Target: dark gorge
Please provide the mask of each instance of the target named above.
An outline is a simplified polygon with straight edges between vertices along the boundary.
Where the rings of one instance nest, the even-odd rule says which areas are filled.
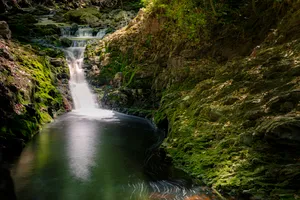
[[[229,199],[252,200],[291,200],[300,198],[300,152],[299,78],[300,72],[299,12],[300,4],[297,0],[267,1],[245,0],[241,1],[229,0],[51,0],[44,1],[25,0],[0,0],[0,199],[93,199],[114,200],[118,199],[155,200],[200,200]]]

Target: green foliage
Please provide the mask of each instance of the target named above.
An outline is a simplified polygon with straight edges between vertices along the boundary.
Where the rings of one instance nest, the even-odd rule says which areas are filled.
[[[167,6],[165,5],[163,6],[167,8],[166,11],[166,16],[176,23],[176,25],[182,36],[186,37],[190,39],[194,39],[198,36],[201,29],[204,30],[204,26],[206,25],[206,21],[205,17],[206,17],[202,10],[196,7],[194,2],[189,0],[181,1],[177,0],[170,3],[172,4]],[[186,33],[188,35],[182,34],[182,33]]]
[[[145,6],[144,2],[139,0],[132,0],[134,1],[125,2],[121,3],[123,4],[123,9],[130,10],[137,10],[137,11],[144,6]]]
[[[201,8],[197,6],[197,1],[183,0],[168,1],[166,0],[156,0],[150,1],[144,1],[144,4],[148,6],[151,11],[151,8],[153,13],[158,13],[160,17],[165,17],[168,19],[168,23],[164,24],[167,32],[172,32],[172,40],[177,41],[184,39],[185,40],[193,40],[198,42],[200,39],[200,32],[202,38],[207,36],[206,28],[207,22],[205,11]]]

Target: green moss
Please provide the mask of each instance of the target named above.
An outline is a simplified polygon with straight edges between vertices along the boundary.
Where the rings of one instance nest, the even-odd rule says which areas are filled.
[[[98,20],[101,16],[100,12],[95,8],[91,7],[89,8],[83,8],[75,10],[68,11],[64,16],[64,18],[68,21],[79,23],[80,23],[87,24],[85,23],[91,24],[97,22]]]
[[[15,90],[16,90],[11,98],[10,103],[14,112],[7,116],[3,116],[4,121],[0,122],[0,127],[5,127],[1,129],[1,135],[8,135],[26,140],[30,139],[38,131],[42,124],[52,121],[53,113],[58,112],[62,112],[63,106],[63,99],[61,94],[55,85],[56,81],[56,78],[53,74],[57,73],[58,68],[53,69],[47,57],[37,56],[33,51],[32,46],[23,46],[17,43],[12,43],[8,46],[16,59],[14,64],[17,72],[6,78],[6,85],[14,85]]]
[[[155,116],[157,124],[167,117],[169,124],[169,136],[165,143],[166,149],[173,159],[176,165],[201,180],[206,184],[224,191],[233,195],[248,193],[259,199],[291,199],[291,193],[298,194],[299,169],[296,171],[297,161],[292,159],[300,155],[293,150],[298,144],[299,118],[296,113],[297,107],[295,101],[299,101],[299,97],[293,90],[298,87],[290,83],[296,81],[296,76],[290,76],[290,72],[295,66],[287,60],[298,60],[298,50],[294,48],[298,44],[293,44],[293,52],[290,56],[282,57],[284,45],[274,47],[269,50],[273,57],[280,57],[280,59],[266,59],[269,55],[263,50],[259,52],[256,59],[248,60],[248,58],[238,60],[228,63],[223,67],[219,66],[213,80],[208,79],[187,87],[174,85],[166,90],[161,102],[161,108]],[[280,69],[284,70],[280,74],[273,77],[271,83],[266,76]],[[260,66],[266,66],[261,68],[257,68],[257,60],[261,60]],[[258,85],[262,87],[257,91]],[[234,70],[242,67],[242,70]]]
[[[173,1],[151,0],[145,10],[137,18],[135,23],[107,39],[110,48],[100,55],[106,58],[104,54],[109,53],[110,62],[101,71],[101,78],[109,78],[105,81],[107,85],[117,72],[128,73],[127,86],[132,88],[146,86],[162,96],[159,107],[154,115],[156,124],[168,121],[169,134],[163,145],[176,165],[206,184],[231,195],[240,195],[251,196],[255,199],[275,200],[296,198],[300,194],[299,175],[299,116],[299,56],[300,51],[297,31],[299,14],[297,4],[290,1],[266,1],[258,4],[254,13],[248,1],[218,1],[211,5],[206,1],[196,1],[177,0]],[[290,5],[295,6],[284,19],[282,24],[280,17],[285,14]],[[279,30],[269,34],[269,30],[276,27],[277,22]],[[289,41],[289,35],[293,36],[293,42],[283,43]],[[142,82],[148,80],[148,85]],[[213,5],[216,12],[212,12]],[[242,44],[243,48],[236,48]]]

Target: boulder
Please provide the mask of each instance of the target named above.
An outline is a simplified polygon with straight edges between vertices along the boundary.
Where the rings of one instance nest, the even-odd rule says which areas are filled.
[[[8,25],[5,21],[0,21],[0,37],[4,38],[5,39],[9,39],[7,40],[11,39],[11,32]]]
[[[80,18],[79,22],[86,24],[88,24],[93,27],[96,27],[100,25],[99,20],[97,17],[91,14],[87,13],[87,14],[82,15]]]
[[[92,26],[96,26],[98,23],[99,19],[101,16],[100,12],[95,8],[83,8],[75,10],[74,10],[67,12],[64,16],[65,20],[81,24],[88,24]]]
[[[64,37],[62,38],[59,39],[59,40],[62,46],[65,47],[70,47],[72,44],[72,40],[69,39]]]

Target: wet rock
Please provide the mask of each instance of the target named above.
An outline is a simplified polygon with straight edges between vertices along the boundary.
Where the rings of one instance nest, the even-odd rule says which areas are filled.
[[[92,26],[96,26],[99,20],[99,17],[101,17],[101,15],[99,11],[95,8],[81,8],[83,9],[72,10],[68,12],[64,15],[64,18],[68,21],[70,21],[81,24],[88,24]]]
[[[9,39],[7,40],[11,39],[11,32],[8,25],[5,21],[0,21],[0,37],[4,38],[5,39]]]
[[[128,107],[130,103],[130,99],[129,94],[125,94],[124,91],[116,90],[110,90],[105,93],[104,96],[101,101],[102,105],[104,105],[105,108],[109,108],[115,110],[122,107]]]
[[[79,25],[75,23],[74,22],[71,26],[71,29],[70,30],[72,35],[74,35],[77,31],[79,29]]]
[[[53,66],[58,67],[66,66],[66,62],[65,59],[61,58],[53,58],[49,60],[51,61],[50,62]]]
[[[72,41],[70,39],[66,38],[60,38],[59,40],[62,46],[65,47],[70,47],[72,45]]]
[[[67,112],[70,112],[72,109],[72,105],[71,100],[67,99],[68,98],[63,97],[63,101],[64,107]]]

